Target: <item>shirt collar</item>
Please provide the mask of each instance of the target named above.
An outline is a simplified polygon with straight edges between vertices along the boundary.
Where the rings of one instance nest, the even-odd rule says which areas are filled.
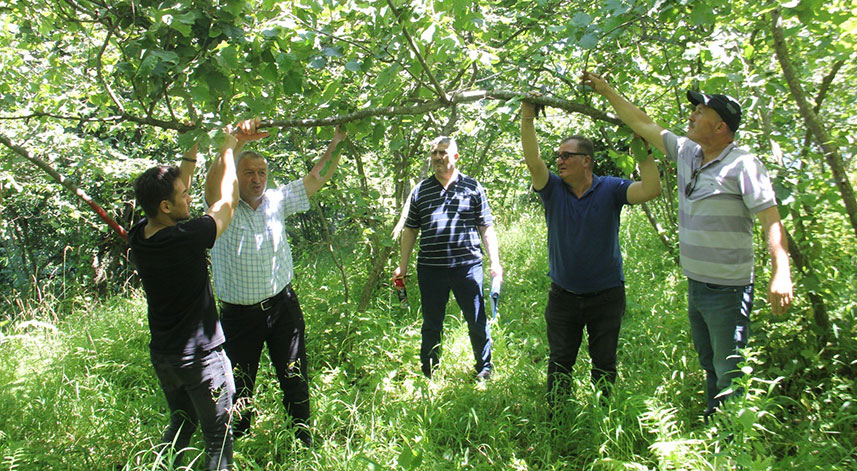
[[[719,162],[727,157],[736,147],[734,142],[725,147],[716,158],[710,161],[705,165],[700,167],[704,168],[713,165],[717,162]],[[701,163],[703,159],[702,148],[699,146],[695,158],[697,162],[697,166],[699,169],[699,163]]]

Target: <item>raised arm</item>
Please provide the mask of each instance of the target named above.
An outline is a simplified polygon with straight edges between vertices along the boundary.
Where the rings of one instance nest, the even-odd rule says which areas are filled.
[[[756,213],[762,224],[772,263],[772,275],[768,287],[767,298],[771,305],[773,314],[778,315],[783,314],[788,311],[793,299],[793,287],[790,274],[789,256],[785,246],[787,238],[776,205]]]
[[[605,97],[611,105],[619,118],[637,134],[664,153],[663,134],[667,131],[657,124],[647,115],[635,105],[620,95],[600,76],[591,72],[584,71],[581,77],[582,84],[591,86],[595,92]]]
[[[644,142],[648,155],[645,159],[638,163],[638,168],[640,175],[640,180],[633,183],[628,187],[626,195],[627,199],[630,204],[637,204],[646,202],[660,195],[662,189],[659,170],[649,147],[648,143]],[[639,137],[634,138],[639,140]]]
[[[223,159],[223,148],[208,169],[206,180],[205,195],[206,204],[210,206],[215,202],[220,199],[220,194],[221,188],[220,184],[224,170],[225,163]],[[256,128],[261,121],[261,119],[257,117],[252,119],[243,121],[236,125],[234,135],[236,142],[234,149],[232,149],[233,158],[238,156],[246,143],[266,137],[270,134],[265,131],[257,131]]]
[[[341,126],[337,126],[335,130],[333,138],[322,156],[307,175],[303,179],[306,190],[307,196],[310,197],[316,193],[330,178],[338,165],[342,153],[336,151],[338,144],[345,139],[347,134]]]
[[[193,174],[197,163],[198,147],[198,143],[194,142],[194,144],[187,150],[183,154],[181,163],[179,167],[180,179],[185,185],[188,191],[190,191]]]
[[[212,181],[212,171],[207,174],[206,188],[217,184],[219,198],[211,204],[207,213],[212,216],[216,224],[218,237],[223,233],[230,223],[239,199],[239,190],[234,159],[234,150],[237,144],[237,139],[232,129],[227,127],[223,147],[218,158],[222,163],[222,171],[218,172],[219,181]]]
[[[541,190],[547,183],[549,175],[548,168],[540,156],[540,152],[536,136],[534,123],[535,115],[535,106],[531,103],[521,102],[521,142],[525,161],[531,176],[532,185],[535,190]]]

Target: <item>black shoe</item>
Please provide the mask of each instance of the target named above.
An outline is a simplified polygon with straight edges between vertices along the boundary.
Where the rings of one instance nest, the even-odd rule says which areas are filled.
[[[430,367],[432,366],[427,365],[423,365],[421,368],[423,374],[426,378],[431,379],[432,377],[433,368]]]
[[[310,431],[303,426],[299,426],[295,432],[295,437],[307,448],[311,448],[313,444],[312,437]]]
[[[718,409],[714,407],[709,407],[704,411],[703,416],[703,420],[706,425],[708,425],[710,420],[712,420],[712,416],[717,412],[718,412]]]

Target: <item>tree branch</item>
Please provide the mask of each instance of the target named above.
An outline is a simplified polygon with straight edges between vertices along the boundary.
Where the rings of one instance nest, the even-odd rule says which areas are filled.
[[[324,118],[287,120],[262,121],[257,128],[279,127],[283,128],[302,127],[332,126],[377,116],[391,116],[424,114],[442,108],[446,108],[458,104],[470,103],[486,99],[505,100],[518,99],[588,116],[594,119],[622,126],[621,120],[617,117],[586,105],[547,96],[536,97],[528,94],[505,90],[476,90],[451,93],[445,102],[440,99],[412,106],[396,106],[369,108],[343,115]]]
[[[128,239],[126,230],[107,214],[105,210],[89,197],[85,192],[64,176],[57,172],[50,164],[39,158],[30,154],[26,149],[14,143],[5,136],[0,135],[0,144],[4,145],[14,152],[37,166],[47,173],[67,189],[71,191],[92,208],[98,215],[105,222],[118,234],[124,239]]]
[[[116,115],[98,118],[72,115],[62,115],[44,112],[35,112],[27,115],[0,117],[0,120],[23,120],[40,117],[46,117],[65,120],[88,122],[105,122],[130,121],[135,123],[173,130],[183,133],[197,128],[198,126],[194,124],[186,124],[176,120],[172,121],[167,121],[154,118],[145,118],[139,117],[125,113]]]
[[[845,59],[839,59],[833,66],[830,72],[823,79],[815,100],[814,112],[818,113],[833,81],[838,72],[845,63]],[[809,145],[812,135],[810,129],[805,132],[804,147],[801,158],[806,159],[810,150]]]
[[[103,70],[102,58],[110,39],[116,29],[120,24],[117,20],[109,29],[102,45],[96,57],[96,70],[99,83],[103,86],[113,102],[117,107],[120,113],[124,114],[125,110],[109,85],[105,80],[103,76]]]
[[[387,0],[387,3],[394,15],[397,21],[401,25],[403,33],[407,40],[409,45],[415,54],[434,87],[436,92],[442,101],[448,102],[448,97],[439,83],[432,73],[417,47],[415,42],[409,33],[401,17],[401,13],[396,9],[391,0]]]

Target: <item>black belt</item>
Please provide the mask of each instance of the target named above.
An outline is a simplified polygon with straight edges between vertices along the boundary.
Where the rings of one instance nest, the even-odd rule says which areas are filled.
[[[256,309],[263,311],[266,311],[272,308],[291,288],[291,284],[289,282],[283,290],[271,297],[254,304],[248,305],[233,304],[224,301],[223,304],[235,309],[243,309],[247,310]]]
[[[617,286],[596,291],[585,293],[577,293],[563,288],[557,284],[553,282],[551,284],[558,289],[563,292],[579,298],[589,298],[598,296],[608,291],[621,287],[622,285]]]

